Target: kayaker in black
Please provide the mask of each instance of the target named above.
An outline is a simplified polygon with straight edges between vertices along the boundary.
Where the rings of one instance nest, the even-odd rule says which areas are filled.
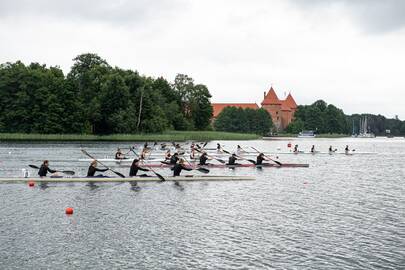
[[[90,165],[88,169],[87,176],[88,177],[94,177],[96,172],[96,171],[103,172],[107,171],[109,169],[101,169],[97,168],[97,161],[93,160]],[[103,177],[103,175],[97,175],[97,177]]]
[[[145,171],[149,171],[148,169],[142,168],[138,165],[140,165],[139,163],[139,159],[134,159],[130,168],[129,176],[132,177],[132,176],[136,176],[138,171],[138,170]]]
[[[315,145],[312,145],[311,149],[311,153],[315,153]]]
[[[205,152],[203,152],[200,157],[199,160],[199,165],[210,165],[207,162],[207,160],[211,159],[209,158],[207,153]]]
[[[55,173],[56,171],[49,168],[48,165],[49,167],[49,162],[48,160],[44,160],[43,163],[40,168],[38,172],[38,175],[41,177],[45,177],[47,174],[47,172],[51,173]]]
[[[298,153],[298,145],[295,145],[294,147],[294,151],[292,152],[297,153]]]
[[[170,160],[171,156],[172,156],[171,153],[170,149],[168,150],[167,151],[165,155],[165,161]]]
[[[118,148],[116,154],[115,155],[115,159],[120,160],[121,159],[125,159],[125,157],[122,153],[120,149],[121,148]]]
[[[236,160],[238,160],[238,157],[237,159],[236,154],[233,154],[229,157],[228,162],[226,165],[237,165]]]
[[[266,158],[263,153],[261,153],[257,156],[256,161],[256,165],[262,165],[264,160],[268,161],[269,159]]]
[[[345,154],[348,154],[350,152],[349,147],[350,146],[346,145],[345,150]]]
[[[178,154],[179,153],[174,153],[170,158],[170,164],[174,164],[172,165],[176,164],[179,159]]]
[[[334,152],[331,145],[329,148],[329,153],[333,153]]]
[[[173,176],[180,176],[181,171],[184,170],[191,171],[192,169],[193,168],[186,167],[184,164],[184,159],[180,159],[179,162],[180,163],[175,164],[175,166],[170,170],[173,170]]]

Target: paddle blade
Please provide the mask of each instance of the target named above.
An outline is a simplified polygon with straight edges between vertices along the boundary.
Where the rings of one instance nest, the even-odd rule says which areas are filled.
[[[210,171],[208,169],[204,168],[198,168],[197,170],[203,173],[209,173]]]
[[[159,178],[161,182],[166,181],[166,180],[163,176],[158,173],[154,172],[155,175]]]
[[[227,162],[221,159],[214,159],[223,164],[224,164]]]
[[[273,163],[274,162],[280,166],[282,166],[282,163],[278,161],[272,159]]]
[[[62,171],[62,173],[69,175],[75,175],[75,172],[73,171]]]
[[[39,169],[39,167],[35,165],[30,165],[32,164],[28,165],[30,167],[35,169]]]
[[[122,174],[116,171],[114,171],[110,169],[112,172],[123,178],[124,178],[126,177]]]
[[[257,164],[255,163],[257,162],[251,159],[245,159],[248,161],[253,164]]]
[[[222,151],[230,155],[232,154],[228,151],[223,149],[222,149]]]

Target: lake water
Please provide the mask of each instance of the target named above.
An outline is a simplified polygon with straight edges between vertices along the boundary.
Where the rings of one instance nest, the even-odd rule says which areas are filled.
[[[50,184],[48,188],[30,188],[24,184],[0,184],[0,269],[405,269],[405,138],[347,139],[303,139],[291,141],[307,152],[314,143],[318,150],[327,151],[330,144],[342,151],[346,143],[357,152],[375,152],[375,154],[335,155],[279,155],[279,162],[310,163],[310,168],[267,168],[260,170],[253,168],[239,168],[234,170],[212,169],[210,174],[243,175],[254,175],[257,181],[234,182],[186,183],[180,189],[171,183],[140,183],[137,190],[127,184],[98,184],[95,188],[84,184]],[[0,143],[0,176],[21,176],[21,170],[29,164],[39,165],[43,159],[49,159],[51,168],[72,169],[82,175],[87,171],[88,164],[77,160],[85,157],[80,151],[80,146],[99,158],[113,155],[117,147],[129,147],[126,143]],[[236,145],[253,146],[264,151],[287,150],[288,139],[274,141],[220,142],[233,151]],[[71,216],[65,215],[65,207],[73,207],[75,211]],[[169,169],[158,171],[166,176],[170,174]],[[128,167],[116,169],[127,174]],[[214,147],[217,142],[211,142],[207,147]]]

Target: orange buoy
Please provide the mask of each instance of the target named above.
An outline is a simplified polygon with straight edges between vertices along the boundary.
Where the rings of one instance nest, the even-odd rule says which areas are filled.
[[[65,213],[68,215],[72,215],[73,213],[73,208],[69,207],[67,209],[66,207]]]
[[[30,187],[34,187],[35,186],[35,182],[33,181],[28,181],[28,186]]]

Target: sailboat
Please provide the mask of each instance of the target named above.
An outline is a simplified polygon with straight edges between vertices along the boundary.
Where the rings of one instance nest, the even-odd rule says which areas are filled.
[[[364,119],[360,118],[360,122],[359,133],[357,137],[360,138],[374,138],[376,137],[374,133],[370,132],[369,131],[369,127],[367,121],[367,116],[365,116]]]

